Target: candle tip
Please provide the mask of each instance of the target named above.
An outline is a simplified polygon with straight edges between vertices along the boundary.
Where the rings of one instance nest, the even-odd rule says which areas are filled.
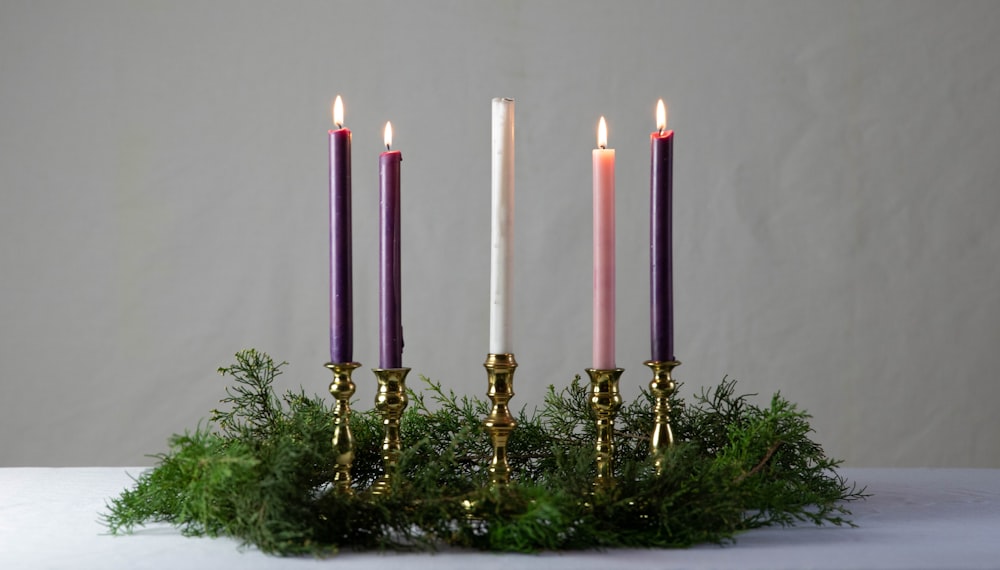
[[[657,103],[656,112],[656,122],[658,131],[662,134],[666,128],[667,122],[667,114],[665,105],[662,99],[659,99]]]
[[[391,122],[387,121],[384,131],[384,142],[387,150],[390,150],[392,139],[393,134],[391,124]]]
[[[598,147],[601,149],[605,149],[607,146],[607,127],[605,117],[601,116],[599,121],[598,130]]]
[[[340,95],[337,95],[333,105],[333,121],[337,128],[343,128],[344,116],[343,103]]]

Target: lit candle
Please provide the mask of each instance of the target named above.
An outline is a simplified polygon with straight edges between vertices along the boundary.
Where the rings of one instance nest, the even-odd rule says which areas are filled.
[[[615,150],[607,148],[607,127],[603,115],[598,124],[598,148],[593,150],[593,246],[594,252],[593,281],[593,369],[615,369]]]
[[[494,354],[512,353],[510,316],[511,312],[511,290],[512,280],[511,263],[513,248],[514,188],[514,100],[506,98],[493,98],[492,103],[492,185],[490,319],[489,353]]]
[[[658,100],[656,115],[657,130],[651,134],[650,242],[651,347],[653,361],[674,361],[672,267],[672,157],[673,131],[666,131],[667,119],[663,100]]]
[[[353,349],[352,284],[351,176],[351,131],[344,126],[342,98],[338,94],[333,106],[333,119],[336,129],[329,131],[330,259],[330,362],[337,363],[351,362]]]
[[[387,150],[381,153],[379,159],[380,205],[380,272],[379,289],[380,335],[379,367],[383,369],[402,367],[403,339],[401,317],[401,269],[400,198],[400,174],[401,152],[391,150],[392,132],[391,124],[387,122],[384,133],[384,140]]]

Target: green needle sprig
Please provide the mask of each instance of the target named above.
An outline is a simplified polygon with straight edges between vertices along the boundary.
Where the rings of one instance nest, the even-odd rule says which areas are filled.
[[[725,543],[744,530],[774,525],[813,524],[851,525],[845,502],[865,497],[865,492],[836,473],[839,461],[829,458],[811,437],[810,416],[776,393],[765,407],[752,403],[750,395],[739,395],[731,378],[694,396],[690,404],[675,396],[672,425],[678,444],[663,453],[666,469],[658,477],[649,454],[652,400],[646,392],[620,409],[615,426],[616,487],[594,493],[594,428],[586,389],[577,376],[561,391],[551,386],[540,410],[520,412],[507,450],[514,478],[508,488],[491,489],[486,468],[492,450],[481,422],[488,412],[487,401],[457,394],[424,377],[423,391],[413,392],[401,425],[404,449],[397,466],[397,484],[388,496],[374,498],[365,491],[381,473],[381,418],[374,410],[354,413],[350,421],[357,448],[352,472],[355,495],[334,492],[331,438],[333,414],[329,399],[290,391],[278,396],[272,387],[284,364],[253,348],[236,354],[236,363],[218,370],[233,381],[222,400],[226,410],[213,410],[208,423],[170,439],[168,451],[155,456],[158,465],[138,476],[133,486],[111,500],[101,518],[113,534],[127,534],[148,523],[167,522],[191,536],[229,536],[271,554],[328,556],[342,549],[433,549],[444,546],[515,552],[626,547],[682,547],[703,542]]]

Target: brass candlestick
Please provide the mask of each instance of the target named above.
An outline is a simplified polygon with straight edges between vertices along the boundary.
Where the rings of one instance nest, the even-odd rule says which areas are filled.
[[[620,368],[612,369],[597,369],[589,368],[585,370],[590,378],[590,406],[595,415],[596,433],[597,471],[595,481],[595,489],[607,489],[614,486],[613,462],[614,448],[614,440],[613,436],[615,419],[622,404],[622,399],[619,392],[619,380],[624,370]]]
[[[408,403],[408,397],[406,392],[405,379],[411,368],[372,369],[378,381],[378,390],[375,400],[375,408],[383,416],[384,436],[382,447],[383,473],[370,490],[373,495],[388,495],[393,483],[395,467],[402,449],[402,444],[400,434],[400,421],[403,413]]]
[[[346,494],[352,493],[351,484],[351,466],[355,457],[354,442],[349,423],[351,414],[350,399],[355,393],[356,387],[351,378],[352,371],[361,366],[358,362],[338,363],[331,362],[324,365],[333,372],[333,379],[329,387],[330,392],[336,400],[334,415],[334,426],[332,444],[335,456],[335,471],[333,483],[338,492]]]
[[[664,468],[662,456],[662,452],[674,444],[674,438],[670,424],[670,410],[669,399],[676,389],[676,384],[672,376],[672,370],[681,364],[678,360],[668,361],[647,361],[643,363],[653,371],[653,378],[650,383],[650,392],[654,400],[654,425],[651,436],[650,447],[650,453],[656,457],[655,466],[658,475],[662,474]]]
[[[507,353],[496,354],[490,353],[484,363],[488,376],[488,388],[487,395],[494,405],[483,424],[489,434],[493,450],[493,456],[488,469],[493,487],[503,487],[509,483],[510,469],[507,458],[507,442],[510,435],[517,425],[508,407],[509,400],[514,396],[513,385],[513,377],[517,364],[513,354]]]

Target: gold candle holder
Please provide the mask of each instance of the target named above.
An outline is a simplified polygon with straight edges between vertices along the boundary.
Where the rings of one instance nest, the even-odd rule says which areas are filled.
[[[622,405],[622,399],[619,392],[619,381],[624,369],[619,368],[611,369],[597,369],[589,368],[585,370],[590,378],[590,406],[595,415],[596,431],[596,456],[597,469],[595,481],[595,489],[607,489],[614,486],[613,462],[614,450],[614,423],[618,412]]]
[[[509,437],[516,426],[516,422],[510,412],[508,405],[510,399],[514,396],[513,385],[513,377],[517,364],[513,354],[507,353],[489,353],[484,364],[488,375],[488,388],[487,395],[494,405],[483,423],[489,435],[493,449],[493,455],[488,470],[493,487],[503,487],[509,483],[510,471],[507,456],[507,444]]]
[[[653,371],[653,377],[649,385],[651,394],[654,400],[654,426],[651,434],[650,453],[656,458],[655,463],[656,474],[661,475],[664,469],[662,452],[675,443],[670,423],[670,408],[669,399],[676,389],[676,384],[672,376],[672,370],[681,364],[678,360],[668,361],[647,361],[643,363]]]
[[[408,397],[406,392],[405,379],[411,368],[372,369],[378,381],[378,389],[375,399],[375,408],[383,417],[384,437],[381,449],[383,464],[383,473],[373,486],[370,493],[377,496],[389,494],[394,481],[394,472],[402,447],[400,432],[400,423],[402,415],[408,403]]]
[[[339,492],[345,494],[351,494],[351,468],[355,455],[354,440],[350,428],[350,400],[357,388],[351,378],[353,370],[361,366],[358,362],[336,363],[330,363],[324,364],[333,374],[333,379],[329,387],[329,391],[334,397],[336,401],[334,412],[332,445],[335,456],[335,470],[333,482],[335,489]]]

